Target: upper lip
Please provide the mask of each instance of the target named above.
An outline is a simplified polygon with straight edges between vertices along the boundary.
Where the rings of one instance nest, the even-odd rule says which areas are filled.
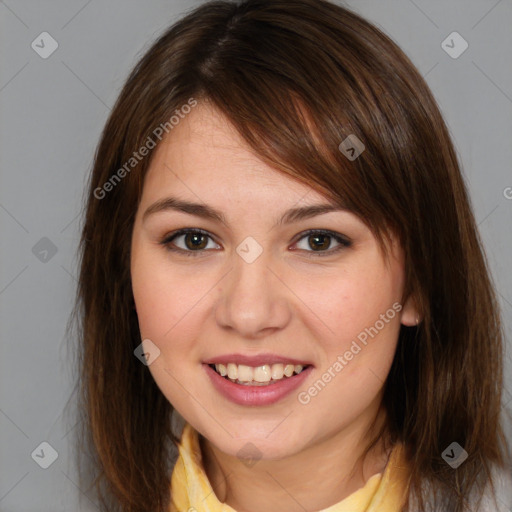
[[[239,365],[245,365],[255,367],[262,366],[266,364],[270,365],[275,364],[290,364],[307,366],[312,364],[312,363],[290,357],[267,353],[264,353],[256,355],[230,354],[217,356],[204,361],[205,364],[224,364],[233,363]]]

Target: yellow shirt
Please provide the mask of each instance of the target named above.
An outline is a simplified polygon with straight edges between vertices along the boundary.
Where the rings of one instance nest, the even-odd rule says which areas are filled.
[[[203,467],[198,435],[197,431],[186,421],[183,431],[179,447],[179,455],[171,477],[171,501],[170,512],[236,512],[232,507],[219,501],[212,488]],[[399,512],[405,500],[408,475],[403,457],[403,448],[402,444],[397,444],[392,451],[384,472],[375,474],[368,479],[364,486],[341,501],[327,508],[316,512]]]

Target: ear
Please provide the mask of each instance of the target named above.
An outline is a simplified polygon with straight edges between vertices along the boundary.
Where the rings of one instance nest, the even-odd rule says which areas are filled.
[[[402,309],[401,316],[401,324],[408,326],[415,326],[419,324],[421,320],[415,300],[413,296],[410,296],[406,301]]]

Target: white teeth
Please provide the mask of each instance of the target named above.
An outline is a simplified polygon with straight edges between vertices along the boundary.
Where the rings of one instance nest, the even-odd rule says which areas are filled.
[[[231,379],[237,379],[238,375],[238,369],[237,365],[233,364],[234,363],[229,363],[227,366],[227,376]]]
[[[270,365],[264,365],[262,366],[256,367],[253,372],[253,380],[260,383],[269,382],[271,379],[271,369]],[[239,380],[245,380],[240,378]]]
[[[271,368],[271,378],[275,380],[278,380],[283,378],[284,372],[284,365],[282,364],[273,364]]]
[[[304,368],[303,365],[284,364],[263,365],[256,367],[252,367],[245,365],[237,365],[233,363],[223,364],[219,363],[214,365],[217,372],[223,377],[227,376],[231,380],[242,384],[253,383],[250,385],[265,385],[276,381],[281,380],[285,377],[290,377],[294,374],[300,374]]]
[[[237,376],[240,381],[248,382],[254,380],[253,377],[253,370],[251,367],[244,365],[238,365],[238,374]]]
[[[288,376],[286,377],[291,377],[291,376],[293,373],[295,368],[294,365],[288,364],[285,366],[284,367],[284,375]]]

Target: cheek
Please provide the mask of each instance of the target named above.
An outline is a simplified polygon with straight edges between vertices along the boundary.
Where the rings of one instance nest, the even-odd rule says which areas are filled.
[[[197,317],[201,314],[204,299],[211,287],[211,283],[200,273],[185,269],[170,265],[162,255],[159,248],[143,247],[134,251],[131,268],[132,288],[142,338],[150,338],[163,351],[168,350],[172,344],[173,351],[180,351],[180,345],[191,347],[188,340],[195,336],[201,324]]]
[[[400,326],[400,311],[401,275],[399,266],[388,269],[382,264],[368,260],[346,270],[344,274],[330,281],[329,285],[324,287],[325,293],[321,294],[311,288],[309,300],[311,304],[315,304],[314,313],[330,328],[321,330],[327,333],[322,339],[322,362],[314,389],[309,390],[313,394],[323,395],[316,401],[319,407],[329,407],[329,403],[339,403],[343,409],[348,406],[358,408],[368,404],[380,390],[386,379],[394,357]]]
[[[170,328],[170,318],[166,316],[166,309],[172,310],[173,302],[171,291],[162,285],[157,273],[148,260],[141,255],[132,266],[132,288],[141,334],[143,338],[158,339]]]
[[[179,301],[177,295],[177,286],[175,282],[171,282],[161,261],[157,261],[156,255],[157,251],[148,247],[144,244],[139,243],[139,238],[135,233],[132,248],[131,275],[133,295],[142,338],[149,338],[162,349],[163,341],[168,332],[176,322],[174,316],[178,314]]]
[[[373,326],[378,322],[377,329],[388,336],[391,326],[395,335],[399,324],[399,314],[397,310],[401,309],[400,301],[400,283],[397,274],[382,272],[379,268],[373,269],[367,266],[366,270],[350,273],[330,282],[321,294],[317,291],[309,290],[308,303],[313,305],[311,309],[320,318],[324,321],[329,330],[328,338],[333,346],[339,348]]]
[[[309,406],[320,414],[328,409],[331,413],[330,423],[336,424],[347,422],[361,414],[379,395],[385,382],[394,358],[400,327],[400,306],[392,287],[386,287],[382,281],[382,288],[375,287],[374,281],[368,276],[355,280],[340,281],[338,286],[332,289],[325,303],[323,311],[318,314],[329,327],[329,334],[322,337],[320,357],[321,365],[317,372],[316,377],[306,388],[299,390],[298,402]]]
[[[197,358],[195,345],[189,341],[196,336],[190,329],[199,324],[194,321],[194,306],[200,299],[195,295],[202,293],[190,284],[190,279],[185,274],[170,270],[170,266],[155,254],[156,250],[149,248],[142,248],[133,252],[131,269],[133,294],[136,307],[141,339],[148,339],[158,347],[160,354],[148,367],[156,383],[169,402],[179,410],[186,410],[189,405],[189,392],[194,396],[200,396],[195,383],[189,380],[190,371]]]

